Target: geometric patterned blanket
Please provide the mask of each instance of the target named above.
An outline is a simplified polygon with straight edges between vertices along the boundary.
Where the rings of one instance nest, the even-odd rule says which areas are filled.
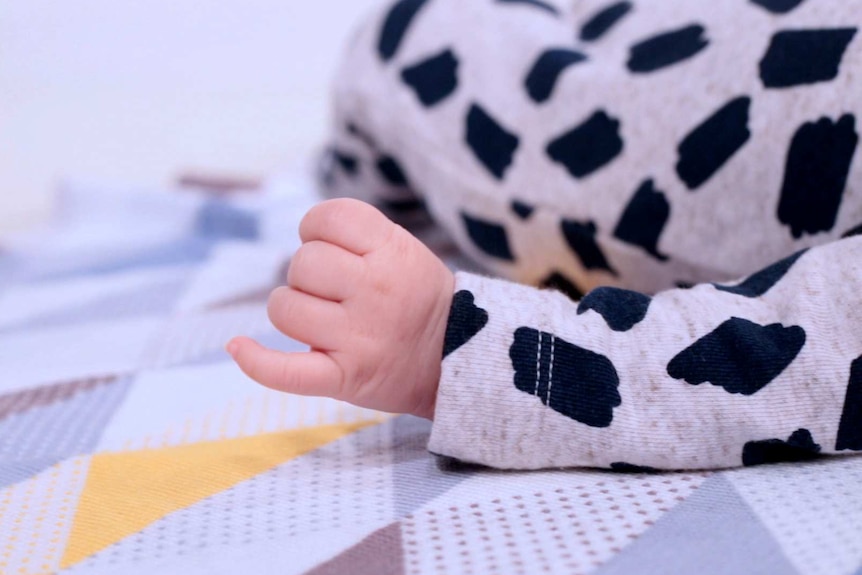
[[[283,574],[568,573],[675,573],[862,574],[862,456],[707,473],[618,473],[588,470],[500,472],[433,457],[425,449],[431,423],[408,416],[390,416],[326,399],[296,397],[271,391],[249,382],[221,350],[230,335],[247,334],[281,350],[299,347],[269,326],[265,311],[266,293],[279,281],[296,242],[296,223],[312,198],[304,180],[285,180],[252,198],[221,198],[191,193],[103,193],[91,188],[65,189],[60,218],[45,230],[9,241],[0,252],[0,570],[1,574],[276,573]]]

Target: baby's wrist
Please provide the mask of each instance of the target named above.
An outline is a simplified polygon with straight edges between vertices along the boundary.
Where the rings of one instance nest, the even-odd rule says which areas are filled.
[[[430,359],[431,364],[426,372],[427,377],[423,377],[422,389],[421,394],[423,399],[416,415],[433,421],[435,412],[437,395],[441,374],[441,363],[444,356],[446,339],[453,299],[453,293],[455,286],[455,278],[453,273],[443,265],[439,267],[442,285],[431,323],[434,327],[431,331],[431,348],[433,355]]]

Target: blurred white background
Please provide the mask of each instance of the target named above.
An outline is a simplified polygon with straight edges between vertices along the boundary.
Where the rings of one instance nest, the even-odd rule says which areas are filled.
[[[328,87],[350,31],[379,0],[153,0],[138,3],[109,0],[73,0],[65,3],[42,0],[0,0],[0,233],[23,229],[49,217],[54,189],[68,179],[153,187],[171,183],[178,174],[188,170],[254,178],[310,161],[309,154],[324,140],[328,125]]]

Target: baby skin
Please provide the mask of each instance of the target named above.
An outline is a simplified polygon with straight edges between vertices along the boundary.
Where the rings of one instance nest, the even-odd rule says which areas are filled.
[[[267,349],[248,337],[235,337],[225,347],[244,373],[264,386],[294,394],[332,397],[363,407],[433,419],[445,332],[455,282],[453,274],[427,247],[372,206],[354,199],[333,199],[314,206],[303,219],[298,230],[303,244],[291,259],[286,285],[273,290],[268,301],[268,315],[274,326],[289,337],[311,346],[309,351],[288,353]]]

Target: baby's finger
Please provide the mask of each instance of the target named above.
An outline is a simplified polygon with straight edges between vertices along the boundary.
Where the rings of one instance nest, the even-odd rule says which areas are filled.
[[[249,338],[238,337],[228,342],[227,349],[240,368],[248,377],[269,388],[300,395],[335,397],[341,396],[343,383],[343,372],[333,359],[324,353],[316,351],[306,352],[283,352],[267,349]]]
[[[268,303],[268,315],[274,326],[287,336],[307,344],[311,347],[326,350],[335,350],[340,348],[341,343],[348,331],[348,322],[344,308],[340,304],[313,296],[288,287],[278,287],[271,293]]]
[[[358,255],[363,255],[376,249],[385,243],[392,231],[394,224],[376,208],[358,200],[347,198],[340,198],[323,202],[311,208],[300,223],[299,232],[303,242],[320,240],[332,243]]]
[[[342,301],[349,298],[355,292],[357,281],[364,275],[365,263],[361,257],[334,244],[315,240],[305,244],[293,255],[287,275],[288,286],[312,295],[332,301]]]

